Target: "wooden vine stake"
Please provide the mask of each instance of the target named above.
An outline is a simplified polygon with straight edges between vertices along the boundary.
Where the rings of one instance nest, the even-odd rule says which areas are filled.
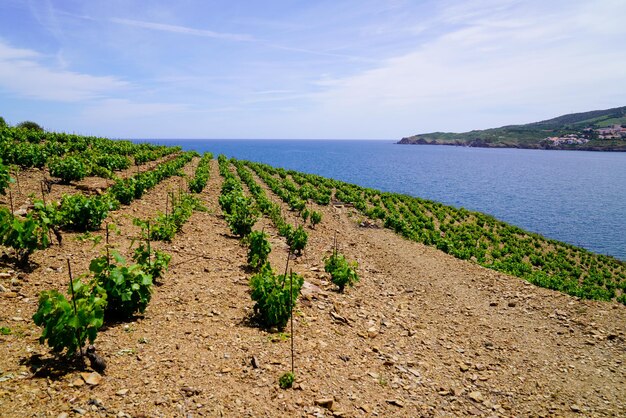
[[[9,194],[10,204],[12,218],[14,215],[14,208],[12,192],[9,188]]]
[[[44,183],[45,183],[43,179],[40,183],[41,193],[42,195],[42,199],[44,206],[46,203],[45,188]]]
[[[150,229],[150,222],[148,219],[147,224],[147,234],[146,238],[148,251],[148,265],[151,265],[151,248]]]
[[[19,175],[19,170],[17,169],[16,168],[14,172],[15,176],[16,184],[18,189],[18,193],[20,193],[21,195],[21,191],[19,179],[18,173]]]
[[[72,302],[74,311],[74,315],[77,316],[77,308],[76,306],[75,295],[73,287],[73,281],[71,267],[70,259],[68,258],[67,260],[68,272],[70,283],[70,290],[72,298]],[[77,328],[76,333],[77,343],[80,343],[80,332]],[[81,358],[83,358],[83,353],[82,346],[79,346],[79,350]]]
[[[294,336],[293,313],[293,302],[292,304],[293,296],[293,285],[292,281],[293,277],[293,272],[289,268],[289,261],[291,254],[291,248],[289,248],[287,258],[286,266],[282,284],[283,286],[287,276],[288,270],[290,274],[290,294],[289,301],[290,321],[291,333],[290,331],[291,349],[291,372],[294,376],[294,357],[295,359],[294,350]]]
[[[40,185],[42,197],[42,201],[45,207],[46,204],[45,187],[45,185],[44,187],[45,181],[43,180],[41,180]],[[49,229],[48,227],[47,232],[49,241],[52,242],[51,233],[50,227]]]
[[[294,352],[294,332],[293,309],[293,273],[290,269],[290,296],[289,300],[290,308],[290,323],[291,329],[290,333],[291,345],[291,372],[295,377],[294,366],[294,361],[295,357]]]
[[[110,260],[109,241],[109,223],[106,223],[106,243],[105,248],[106,246],[107,264],[107,271],[108,269],[110,264]]]

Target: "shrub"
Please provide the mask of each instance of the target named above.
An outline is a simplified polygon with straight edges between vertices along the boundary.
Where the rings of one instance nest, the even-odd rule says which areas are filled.
[[[38,124],[36,122],[30,121],[25,121],[21,122],[15,127],[19,128],[33,131],[42,132],[43,132],[43,128]]]
[[[256,271],[257,271],[267,262],[269,253],[271,252],[271,246],[268,240],[268,235],[262,231],[253,231],[246,237],[245,241],[249,248],[248,251],[247,261],[249,266]]]
[[[131,162],[129,158],[123,155],[112,153],[108,153],[103,155],[99,155],[95,157],[94,162],[95,166],[101,167],[106,169],[110,171],[117,171],[126,169],[130,167]]]
[[[285,372],[279,379],[279,385],[281,389],[287,389],[292,387],[294,382],[295,378],[294,374],[291,372]]]
[[[301,216],[303,220],[303,222],[307,223],[306,222],[310,216],[310,212],[309,209],[305,209],[301,212]]]
[[[316,211],[312,211],[310,214],[310,220],[312,225],[315,226],[320,223],[322,219],[322,215],[320,212]]]
[[[60,178],[62,183],[68,184],[72,181],[81,180],[87,175],[87,170],[84,163],[78,158],[71,156],[60,158],[55,158],[48,162],[48,166],[51,176]]]
[[[109,197],[105,196],[100,196],[88,197],[80,193],[72,195],[63,195],[59,209],[62,221],[64,227],[81,232],[88,231],[93,231],[99,229],[102,222],[108,214],[108,211],[112,209],[113,205]]]
[[[219,199],[219,203],[222,210],[226,215],[232,211],[232,206],[235,201],[240,198],[246,198],[243,194],[242,187],[240,183],[235,179],[229,176],[224,182],[222,186],[221,193]]]
[[[107,312],[118,318],[125,319],[130,317],[137,312],[143,313],[145,310],[151,298],[152,284],[152,278],[149,274],[145,273],[140,265],[136,264],[127,266],[124,258],[118,253],[113,251],[111,255],[115,261],[109,263],[107,256],[103,256],[93,259],[90,264],[89,269],[94,275],[95,280],[106,292],[108,301]]]
[[[103,167],[96,165],[92,165],[89,169],[89,175],[102,178],[111,179],[114,177],[114,173],[110,170],[104,167]]]
[[[170,242],[178,231],[179,231],[192,214],[194,210],[205,210],[196,197],[188,194],[183,194],[177,199],[172,196],[172,211],[168,214],[161,214],[155,218],[150,226],[149,239],[153,240]],[[141,227],[144,230],[148,228],[148,221],[144,221],[139,219],[134,219],[134,224]]]
[[[10,176],[8,167],[2,164],[2,160],[0,158],[0,192],[1,196],[6,194],[6,190],[13,181],[13,180]]]
[[[308,241],[308,235],[302,226],[303,225],[299,225],[296,229],[292,230],[290,234],[287,237],[287,244],[289,245],[291,252],[299,256],[304,248],[305,248]]]
[[[121,203],[125,205],[129,205],[135,198],[136,193],[135,190],[135,186],[136,182],[134,178],[119,179],[114,185],[109,188],[108,193],[114,198]]]
[[[226,219],[233,234],[244,237],[251,233],[253,227],[259,217],[259,213],[251,198],[247,198],[239,193],[235,192],[230,194],[231,196],[236,194],[230,204],[230,212],[226,214]]]
[[[200,193],[205,187],[209,178],[210,174],[210,162],[212,158],[212,153],[205,153],[201,159],[196,170],[194,178],[189,182],[189,190],[195,193]]]
[[[331,275],[332,282],[339,287],[340,292],[343,292],[346,286],[351,286],[359,280],[356,270],[359,264],[355,262],[349,263],[344,256],[336,251],[335,250],[329,258],[325,259],[325,271]]]
[[[176,225],[172,217],[164,214],[160,214],[154,221],[153,225],[151,229],[149,238],[152,240],[170,242],[174,237],[177,231]]]
[[[43,220],[34,216],[33,213],[29,213],[22,219],[13,215],[7,208],[0,207],[0,244],[14,249],[16,253],[19,263],[23,265],[28,262],[28,257],[37,249],[47,248],[49,244],[48,229],[48,224]]]
[[[73,356],[79,348],[81,351],[87,340],[92,344],[95,340],[99,329],[103,323],[105,309],[107,305],[107,295],[102,288],[94,284],[84,285],[79,278],[71,283],[70,293],[73,293],[73,298],[68,301],[65,296],[55,290],[45,291],[41,293],[37,312],[32,317],[36,325],[45,327],[39,340],[41,344],[47,342],[54,352],[60,353],[67,349],[66,356]]]
[[[171,259],[171,255],[160,251],[150,249],[148,245],[141,243],[135,250],[133,256],[133,260],[142,267],[142,268],[146,273],[150,274],[155,282],[159,280],[167,270]]]
[[[302,276],[294,273],[287,275],[275,275],[269,263],[265,263],[262,267],[260,272],[255,275],[250,279],[251,297],[255,302],[254,310],[261,324],[267,327],[276,327],[283,330],[289,319],[291,314],[291,309],[294,305],[300,293],[301,288],[304,282]]]
[[[288,203],[291,210],[295,211],[300,212],[304,210],[306,206],[306,201],[302,200],[298,196],[294,194],[290,194],[288,199]]]

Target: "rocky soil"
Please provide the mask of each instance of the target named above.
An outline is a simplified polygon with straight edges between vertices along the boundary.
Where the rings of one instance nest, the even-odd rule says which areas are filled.
[[[0,326],[10,329],[10,335],[0,335],[0,417],[197,417],[206,416],[261,417],[386,416],[429,417],[626,416],[626,308],[616,303],[585,301],[530,285],[524,281],[477,266],[397,236],[393,232],[363,223],[363,219],[349,206],[316,207],[323,213],[322,223],[309,231],[309,243],[303,256],[289,261],[289,266],[307,280],[294,319],[296,382],[293,389],[281,390],[277,379],[292,367],[288,327],[285,333],[272,333],[258,328],[250,318],[254,304],[249,297],[245,248],[230,233],[217,202],[222,181],[213,160],[211,179],[201,197],[209,211],[195,213],[172,243],[153,244],[173,255],[171,267],[160,286],[156,286],[146,313],[129,322],[109,325],[98,334],[96,349],[108,362],[104,375],[55,359],[38,340],[41,330],[31,321],[41,291],[54,288],[65,292],[68,282],[67,259],[75,276],[86,272],[90,260],[104,252],[104,244],[77,240],[77,234],[65,233],[63,243],[33,254],[31,271],[18,270],[5,258],[0,264]],[[111,214],[111,243],[126,255],[138,229],[131,224],[134,217],[148,218],[165,209],[166,193],[185,185],[179,177],[164,181],[138,201]],[[331,253],[335,234],[346,257],[359,262],[360,283],[338,294],[323,269],[323,258]],[[273,249],[270,259],[276,270],[283,271],[287,260],[287,246],[268,219],[261,219],[256,227],[270,233]],[[16,207],[24,204],[30,194],[39,195],[43,171],[29,171],[20,175],[21,193],[16,195]],[[192,174],[196,160],[185,169]],[[53,195],[58,194],[61,186],[53,185]]]

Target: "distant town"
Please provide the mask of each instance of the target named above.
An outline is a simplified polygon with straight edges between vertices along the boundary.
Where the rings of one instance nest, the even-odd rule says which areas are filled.
[[[594,128],[587,128],[582,131],[582,133],[576,134],[569,134],[561,136],[544,138],[544,141],[554,146],[563,145],[584,144],[594,139],[626,139],[626,126],[618,124],[615,124],[609,127],[593,129]]]

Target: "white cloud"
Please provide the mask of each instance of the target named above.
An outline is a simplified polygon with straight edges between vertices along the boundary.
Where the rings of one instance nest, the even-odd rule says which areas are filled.
[[[318,82],[327,90],[315,96],[319,111],[315,116],[329,127],[345,130],[344,125],[355,128],[353,136],[384,137],[391,133],[399,136],[434,130],[466,130],[492,127],[501,124],[531,122],[536,117],[549,117],[568,112],[623,105],[626,98],[625,91],[616,92],[625,82],[626,53],[605,42],[609,41],[606,27],[597,32],[592,24],[588,27],[576,25],[582,20],[599,22],[608,11],[590,18],[585,7],[544,15],[535,10],[530,12],[515,1],[506,7],[444,11],[445,21],[464,22],[440,37],[423,44],[412,52],[384,61],[376,68],[352,76]],[[611,37],[618,31],[626,39],[626,29],[612,26]]]
[[[37,42],[19,41],[23,49],[10,44],[21,35],[0,39],[0,100],[29,99],[16,104],[30,119],[60,123],[65,114],[68,128],[114,136],[197,137],[396,138],[414,133],[435,130],[460,131],[533,121],[571,112],[625,105],[626,59],[622,44],[626,36],[626,1],[622,0],[443,0],[434,2],[397,1],[394,8],[382,14],[375,12],[381,2],[365,2],[356,10],[347,3],[306,7],[296,6],[281,13],[263,14],[254,9],[224,11],[215,9],[211,19],[187,15],[184,7],[87,7],[54,10],[50,5],[33,11],[44,33]],[[38,118],[38,101],[64,103]],[[99,64],[104,77],[77,70],[77,62],[85,66]],[[203,29],[218,21],[222,31]],[[243,13],[236,24],[228,20]]]
[[[92,120],[117,121],[123,120],[132,121],[138,118],[147,118],[173,114],[183,112],[188,110],[188,106],[184,104],[164,103],[153,102],[149,103],[134,102],[127,99],[105,99],[92,106],[87,107],[83,112],[83,116]]]
[[[33,50],[14,48],[0,40],[0,88],[10,92],[19,97],[23,97],[44,100],[64,102],[76,102],[106,96],[112,92],[128,87],[128,83],[112,76],[96,76],[59,69],[50,68],[41,63],[43,59],[42,55]]]
[[[236,41],[242,41],[247,42],[254,41],[254,38],[245,34],[240,34],[217,32],[209,30],[192,28],[183,26],[159,23],[120,18],[112,18],[111,22],[124,25],[146,29],[188,35]]]
[[[0,39],[0,60],[4,61],[5,60],[21,59],[36,58],[40,56],[40,54],[34,51],[26,49],[13,48],[4,43]]]

